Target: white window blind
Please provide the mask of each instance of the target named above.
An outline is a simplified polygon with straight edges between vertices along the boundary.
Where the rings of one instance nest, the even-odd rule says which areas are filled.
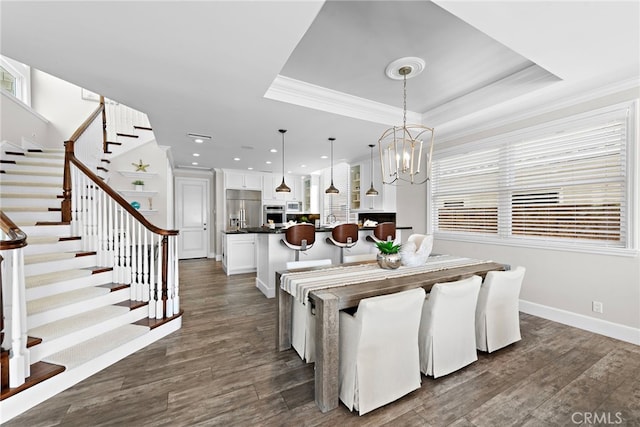
[[[532,240],[624,248],[628,247],[628,197],[627,160],[629,107],[593,113],[587,117],[565,119],[543,128],[530,129],[515,135],[483,141],[467,151],[435,159],[433,169],[432,217],[435,232],[492,236],[499,239]]]

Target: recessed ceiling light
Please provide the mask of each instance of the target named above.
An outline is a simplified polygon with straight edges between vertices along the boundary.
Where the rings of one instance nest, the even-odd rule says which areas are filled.
[[[253,167],[249,167],[246,169],[250,170],[253,170]]]
[[[290,174],[293,172],[290,170],[286,172],[289,174]]]
[[[233,158],[234,161],[238,161],[242,160],[238,157]]]
[[[269,152],[273,153],[277,153],[277,149],[273,148],[269,150],[271,151]]]
[[[269,161],[264,162],[267,164],[271,164],[273,162]]]
[[[199,157],[201,155],[198,153],[193,153],[194,158],[195,157]]]
[[[209,135],[200,134],[194,133],[187,133],[187,136],[194,138],[203,139],[210,139],[213,138]]]
[[[299,166],[302,168],[306,168],[308,166],[304,164],[303,164]]]
[[[195,143],[199,143],[199,144],[204,142],[204,140],[200,138],[196,138],[194,141]]]
[[[191,163],[193,166],[197,166],[198,164],[198,162],[193,162]]]
[[[325,155],[323,155],[319,158],[323,159],[327,159],[329,157]]]

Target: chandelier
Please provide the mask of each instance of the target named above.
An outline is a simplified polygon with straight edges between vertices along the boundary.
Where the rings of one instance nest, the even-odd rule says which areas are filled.
[[[391,63],[386,70],[387,76],[393,79],[403,79],[403,126],[394,126],[384,131],[378,142],[381,163],[383,184],[391,184],[402,181],[412,184],[423,184],[430,179],[432,155],[434,142],[434,129],[416,124],[407,124],[406,87],[407,78],[413,77],[421,72],[424,67],[424,61],[419,58],[403,58]]]

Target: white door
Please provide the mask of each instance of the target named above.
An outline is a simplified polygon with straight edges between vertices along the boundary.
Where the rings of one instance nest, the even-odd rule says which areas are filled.
[[[179,232],[179,259],[200,258],[207,257],[209,245],[209,224],[208,220],[209,204],[209,182],[207,179],[197,178],[176,177],[176,185],[175,189],[176,193],[176,211],[177,225]]]

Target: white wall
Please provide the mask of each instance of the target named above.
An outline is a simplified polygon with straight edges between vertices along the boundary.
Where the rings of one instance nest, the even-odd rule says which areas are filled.
[[[98,106],[98,102],[85,100],[81,96],[81,88],[36,69],[32,69],[31,78],[32,108],[51,122],[50,134],[47,140],[40,142],[45,146],[59,148],[63,147],[64,141],[69,139],[73,133]]]
[[[50,138],[50,124],[47,119],[40,115],[17,99],[1,90],[0,103],[0,141],[4,141],[9,142],[19,147],[23,147],[23,141],[32,143],[38,146],[46,146]]]
[[[433,252],[448,253],[510,264],[514,266],[521,265],[526,267],[527,271],[521,294],[521,310],[537,315],[635,343],[640,345],[640,259],[637,246],[639,240],[638,185],[638,129],[634,129],[630,135],[635,145],[635,156],[630,156],[635,164],[629,181],[637,199],[631,207],[632,225],[632,241],[636,242],[635,250],[626,255],[613,255],[521,247],[493,244],[443,240],[436,237]],[[640,92],[638,87],[595,97],[581,102],[478,133],[448,140],[445,145],[458,145],[495,135],[625,101],[636,100]],[[398,192],[399,211],[403,211],[413,204],[414,197],[407,192]],[[592,312],[592,301],[602,301],[604,309],[602,314]]]

